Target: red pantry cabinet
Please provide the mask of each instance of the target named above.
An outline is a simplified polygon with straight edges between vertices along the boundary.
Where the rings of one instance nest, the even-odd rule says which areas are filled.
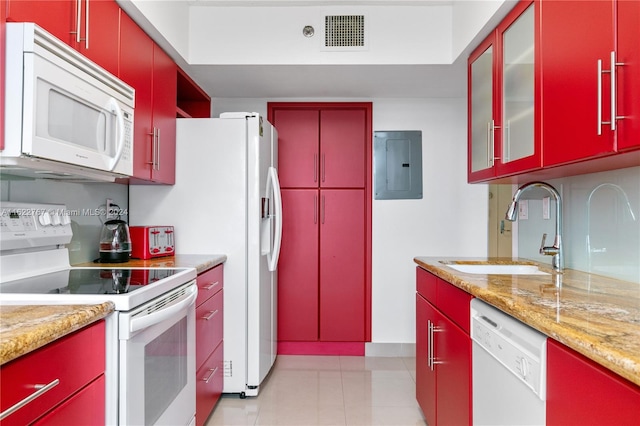
[[[177,81],[177,66],[172,60],[133,20],[123,13],[121,19],[120,78],[136,89],[136,105],[134,121],[134,178],[129,183],[156,183],[175,184],[176,105]]]
[[[592,425],[638,425],[640,401],[640,387],[615,374],[555,340],[547,339],[547,426]]]
[[[283,238],[279,264],[278,327],[279,353],[347,353],[342,351],[364,352],[364,342],[370,339],[370,222],[369,171],[371,135],[371,104],[269,103],[269,119],[278,130],[279,148],[278,168],[283,197]]]
[[[27,0],[7,0],[7,20],[15,22],[34,22],[93,61],[113,74],[118,75],[118,62],[120,9],[115,0],[85,0],[81,1],[69,0],[35,1]]]

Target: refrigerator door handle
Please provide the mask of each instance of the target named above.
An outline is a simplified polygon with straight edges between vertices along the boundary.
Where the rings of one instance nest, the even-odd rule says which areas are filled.
[[[271,191],[273,191],[274,205],[274,210],[271,216],[275,219],[274,240],[272,251],[267,254],[268,266],[269,271],[274,271],[276,270],[279,257],[282,238],[282,202],[279,181],[276,169],[274,167],[270,167],[268,171],[266,194],[268,198]]]

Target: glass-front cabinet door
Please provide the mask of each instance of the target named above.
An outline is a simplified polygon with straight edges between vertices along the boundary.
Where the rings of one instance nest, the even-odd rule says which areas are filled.
[[[497,29],[498,44],[501,48],[498,68],[500,85],[500,110],[501,134],[498,159],[496,159],[496,176],[501,177],[542,168],[541,151],[541,110],[540,83],[542,79],[539,48],[541,0],[518,3]]]
[[[503,54],[502,69],[502,155],[501,162],[506,163],[534,155],[534,102],[535,76],[534,61],[535,57],[534,32],[534,8],[530,5],[502,35]]]
[[[496,90],[495,55],[494,37],[489,37],[470,55],[468,67],[469,118],[468,139],[468,171],[469,181],[485,180],[494,176],[494,148],[496,123],[494,119],[497,115]]]
[[[468,61],[469,106],[468,155],[468,182],[487,181],[541,168],[540,105],[540,65],[538,47],[541,2],[532,0],[519,2],[489,37],[474,50]]]

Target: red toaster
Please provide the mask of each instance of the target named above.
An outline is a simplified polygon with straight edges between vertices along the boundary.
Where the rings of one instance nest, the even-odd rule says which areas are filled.
[[[131,226],[130,230],[131,244],[132,242],[131,258],[140,259],[147,259],[165,256],[171,256],[175,254],[175,249],[174,226]]]

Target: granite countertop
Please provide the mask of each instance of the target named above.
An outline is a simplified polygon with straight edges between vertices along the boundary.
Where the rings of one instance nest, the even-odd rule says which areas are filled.
[[[560,274],[554,273],[549,266],[525,260],[490,258],[457,258],[417,257],[413,260],[422,268],[496,307],[636,384],[640,386],[640,284],[628,282],[569,269]],[[503,275],[462,273],[446,265],[454,263],[489,263],[525,263],[534,264],[551,275]]]
[[[10,361],[48,344],[87,325],[106,317],[115,309],[112,301],[100,304],[92,305],[4,305],[0,306],[0,365]]]
[[[164,268],[174,268],[178,267],[195,268],[198,274],[221,264],[227,260],[227,256],[219,254],[177,254],[174,256],[168,256],[149,259],[145,260],[141,259],[132,259],[127,262],[119,263],[108,263],[90,262],[74,265],[80,267],[131,267]]]

